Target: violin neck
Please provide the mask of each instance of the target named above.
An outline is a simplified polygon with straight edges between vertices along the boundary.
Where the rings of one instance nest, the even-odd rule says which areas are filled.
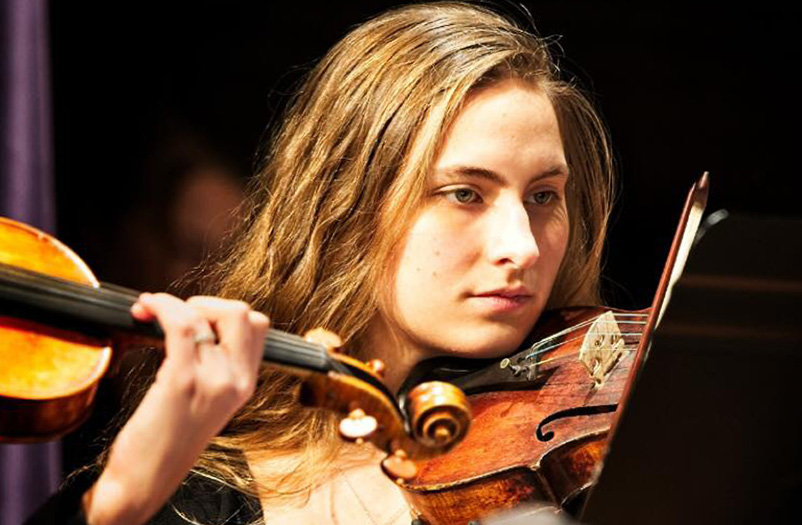
[[[140,294],[136,291],[113,285],[105,285],[97,288],[0,263],[0,315],[26,320],[74,332],[101,340],[128,341],[134,344],[159,346],[163,344],[164,334],[157,322],[141,322],[133,318],[129,310]],[[326,348],[289,333],[270,329],[264,343],[263,360],[287,368],[324,373],[340,368],[330,356]]]

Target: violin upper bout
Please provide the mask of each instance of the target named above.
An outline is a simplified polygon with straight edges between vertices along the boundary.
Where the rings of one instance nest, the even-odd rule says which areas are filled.
[[[33,227],[4,217],[0,217],[0,263],[37,272],[44,274],[95,287],[99,286],[99,282],[84,261],[68,247],[53,237]]]

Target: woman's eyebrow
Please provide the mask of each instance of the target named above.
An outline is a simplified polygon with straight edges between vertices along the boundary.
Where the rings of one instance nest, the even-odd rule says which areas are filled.
[[[499,184],[506,184],[505,178],[498,173],[490,169],[473,166],[468,166],[458,165],[456,166],[449,166],[438,171],[437,174],[444,176],[460,176],[477,178],[490,181]],[[543,171],[532,177],[529,183],[535,182],[542,179],[559,176],[569,176],[569,170],[567,166],[563,164],[559,164],[551,167]]]
[[[460,165],[450,166],[438,171],[438,174],[446,176],[458,176],[483,179],[500,184],[504,184],[504,179],[501,175],[494,171],[489,169],[472,166]]]

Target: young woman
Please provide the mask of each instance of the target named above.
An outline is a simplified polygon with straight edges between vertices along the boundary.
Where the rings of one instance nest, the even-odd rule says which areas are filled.
[[[600,260],[611,196],[611,162],[604,130],[587,100],[569,83],[562,80],[544,42],[503,17],[480,7],[455,2],[404,7],[377,17],[352,31],[312,70],[294,98],[267,152],[247,204],[248,213],[235,246],[210,272],[209,296],[181,300],[165,294],[143,294],[131,312],[139,320],[157,320],[166,331],[166,358],[143,400],[116,438],[98,478],[80,500],[88,523],[223,522],[405,524],[413,517],[398,487],[381,473],[376,452],[337,441],[333,415],[296,404],[297,380],[260,364],[262,341],[269,326],[296,333],[322,326],[341,335],[347,354],[386,361],[388,387],[397,389],[414,364],[432,356],[498,357],[515,351],[546,308],[597,302]]]

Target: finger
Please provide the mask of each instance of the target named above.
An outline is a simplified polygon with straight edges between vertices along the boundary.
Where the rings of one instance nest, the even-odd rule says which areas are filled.
[[[140,321],[146,322],[155,320],[155,315],[153,314],[144,307],[137,297],[137,301],[133,303],[130,309],[133,317]]]
[[[214,349],[200,348],[201,364],[199,371],[206,379],[210,389],[217,392],[221,401],[227,400],[234,403],[237,409],[252,396],[256,385],[264,338],[269,322],[266,316],[258,312],[252,311],[246,303],[211,297],[196,297],[188,300],[188,304],[203,314],[214,326],[219,335],[219,346]]]
[[[205,296],[197,296],[189,299],[188,304],[197,309],[208,319],[218,333],[220,345],[232,352],[240,355],[244,353],[249,354],[258,362],[261,358],[263,341],[269,326],[269,319],[264,314],[253,310],[244,302]]]
[[[168,294],[142,294],[138,301],[144,315],[151,315],[157,320],[165,335],[165,343],[166,359],[178,365],[190,365],[197,355],[195,350],[198,345],[197,338],[214,333],[209,321],[205,319],[203,315],[184,301]]]
[[[261,360],[264,340],[269,324],[268,318],[262,313],[251,310],[247,303],[205,296],[198,296],[190,298],[187,303],[197,310],[212,323],[219,337],[219,345],[230,354],[234,365],[239,372],[247,374],[250,380],[254,380],[256,371]]]
[[[270,320],[266,315],[261,312],[253,310],[249,312],[249,321],[256,331],[258,339],[261,343],[255,350],[253,358],[257,366],[262,362],[264,355],[264,350],[267,333],[270,327]]]

